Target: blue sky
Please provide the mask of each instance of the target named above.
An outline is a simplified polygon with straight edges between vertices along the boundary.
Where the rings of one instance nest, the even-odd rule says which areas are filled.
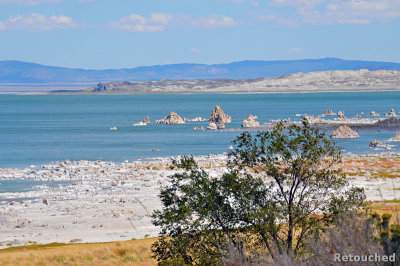
[[[400,62],[400,0],[111,0],[0,0],[0,60],[17,60],[33,62],[49,65],[97,69],[131,67],[149,65],[179,63],[224,63],[243,60],[267,60],[336,57],[346,59],[370,60]]]

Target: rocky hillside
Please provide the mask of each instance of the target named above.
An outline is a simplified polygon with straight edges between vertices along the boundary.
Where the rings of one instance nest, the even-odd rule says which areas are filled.
[[[89,88],[86,92],[91,93],[200,93],[223,92],[279,92],[324,91],[364,91],[387,90],[400,90],[400,72],[393,70],[382,70],[370,71],[362,69],[353,71],[349,70],[323,71],[285,75],[275,78],[267,78],[243,80],[174,80],[123,82],[100,83],[93,87]]]

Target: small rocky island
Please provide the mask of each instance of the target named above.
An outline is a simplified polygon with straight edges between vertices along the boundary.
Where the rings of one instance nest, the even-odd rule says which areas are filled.
[[[400,132],[398,132],[395,136],[389,139],[389,141],[398,142],[400,142]]]
[[[325,115],[333,116],[337,114],[335,113],[330,109],[327,109],[324,114]]]
[[[133,126],[145,126],[151,123],[150,118],[147,116],[143,121],[133,124]]]
[[[156,121],[155,123],[158,124],[185,124],[185,120],[178,115],[178,114],[174,112],[170,112],[167,116],[162,119]]]
[[[373,140],[369,143],[369,147],[374,148],[382,147],[386,147],[387,145],[386,143],[382,141]]]
[[[346,125],[342,125],[334,131],[332,133],[330,136],[332,138],[342,139],[355,138],[359,138],[359,134],[355,131],[350,128],[350,127]]]
[[[252,116],[254,115],[250,114],[247,119],[244,120],[241,125],[243,128],[247,128],[256,127],[260,126],[260,123],[257,121],[255,120],[259,117],[255,116]]]
[[[212,112],[208,120],[209,124],[207,128],[215,130],[216,129],[224,129],[226,123],[231,123],[232,118],[228,115],[224,113],[224,112],[219,105],[216,105],[214,110]]]

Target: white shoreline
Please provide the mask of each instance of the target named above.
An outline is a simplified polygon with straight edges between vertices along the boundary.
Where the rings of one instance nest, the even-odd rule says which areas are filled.
[[[80,239],[84,242],[101,242],[125,240],[157,236],[159,231],[151,223],[151,212],[162,207],[158,195],[161,187],[168,183],[167,177],[173,173],[168,167],[171,163],[171,158],[158,158],[151,161],[140,161],[126,162],[119,164],[111,162],[95,161],[60,162],[52,164],[43,165],[41,169],[14,169],[6,168],[0,169],[0,180],[10,180],[18,178],[28,178],[34,180],[71,180],[71,185],[48,188],[44,187],[37,191],[9,193],[0,193],[0,201],[6,198],[14,198],[14,202],[0,205],[0,240],[1,248],[6,248],[8,243],[15,245],[24,245],[31,241],[40,243],[63,242],[67,243],[74,239]],[[352,185],[360,186],[366,189],[367,200],[390,200],[400,198],[393,188],[400,187],[400,178],[376,179],[372,180],[367,176],[352,176],[348,178]],[[226,154],[195,157],[200,166],[206,167],[211,176],[218,176],[225,171]],[[376,157],[400,158],[400,153],[387,152],[365,155],[345,154],[346,158],[359,158],[365,156]],[[33,197],[37,200],[15,200]],[[43,203],[44,198],[48,204]]]
[[[54,188],[45,188],[37,191],[10,193],[2,193],[0,200],[14,198],[13,202],[0,206],[0,248],[5,248],[9,242],[15,245],[24,245],[31,241],[40,243],[63,242],[67,243],[74,239],[80,239],[84,242],[105,242],[157,236],[159,232],[157,228],[152,225],[150,216],[155,209],[161,208],[161,203],[158,197],[161,186],[167,184],[167,177],[174,172],[168,168],[171,162],[171,158],[161,158],[151,161],[136,161],[118,164],[111,162],[93,161],[61,162],[54,164],[43,165],[40,170],[0,168],[0,181],[25,178],[36,180],[52,180],[56,181],[67,180],[74,181],[71,185]],[[214,167],[209,171],[213,176],[223,171],[218,162],[223,162],[226,156],[222,155],[211,155],[196,157],[201,165]],[[16,200],[31,197],[38,198],[35,200]],[[44,198],[49,204],[43,203]]]

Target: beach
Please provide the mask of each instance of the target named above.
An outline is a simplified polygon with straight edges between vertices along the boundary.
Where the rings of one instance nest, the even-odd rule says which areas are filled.
[[[56,164],[42,165],[39,170],[27,169],[1,169],[0,174],[3,179],[26,178],[38,180],[66,180],[71,181],[70,185],[53,188],[42,187],[36,191],[9,193],[1,194],[3,205],[0,206],[0,225],[1,231],[0,242],[5,248],[8,243],[15,245],[26,244],[30,241],[34,243],[67,242],[101,242],[123,240],[129,240],[133,238],[144,238],[158,235],[158,230],[152,225],[150,215],[154,210],[162,207],[158,196],[161,186],[166,184],[168,176],[174,172],[169,169],[172,160],[165,158],[159,158],[152,161],[137,161],[118,164],[111,162],[96,161],[60,162]],[[211,173],[216,175],[225,170],[219,166],[224,162],[225,155],[212,155],[197,158],[200,164],[210,168]]]
[[[168,184],[168,177],[176,171],[170,168],[173,158],[166,157],[145,161],[139,160],[120,163],[101,161],[63,161],[32,168],[19,169],[15,168],[4,168],[0,169],[1,182],[5,180],[24,179],[47,181],[68,181],[68,184],[55,187],[49,187],[43,186],[33,191],[1,193],[0,203],[0,240],[1,248],[36,243],[50,243],[55,242],[72,243],[101,242],[148,238],[158,236],[159,229],[152,225],[150,216],[154,210],[162,208],[158,196],[161,188]],[[400,187],[400,153],[385,152],[365,155],[345,154],[342,164],[334,166],[342,169],[351,185],[365,188],[368,201],[396,200],[400,198],[398,191]],[[195,156],[196,161],[213,177],[219,176],[226,171],[227,154],[215,154],[217,155]]]

